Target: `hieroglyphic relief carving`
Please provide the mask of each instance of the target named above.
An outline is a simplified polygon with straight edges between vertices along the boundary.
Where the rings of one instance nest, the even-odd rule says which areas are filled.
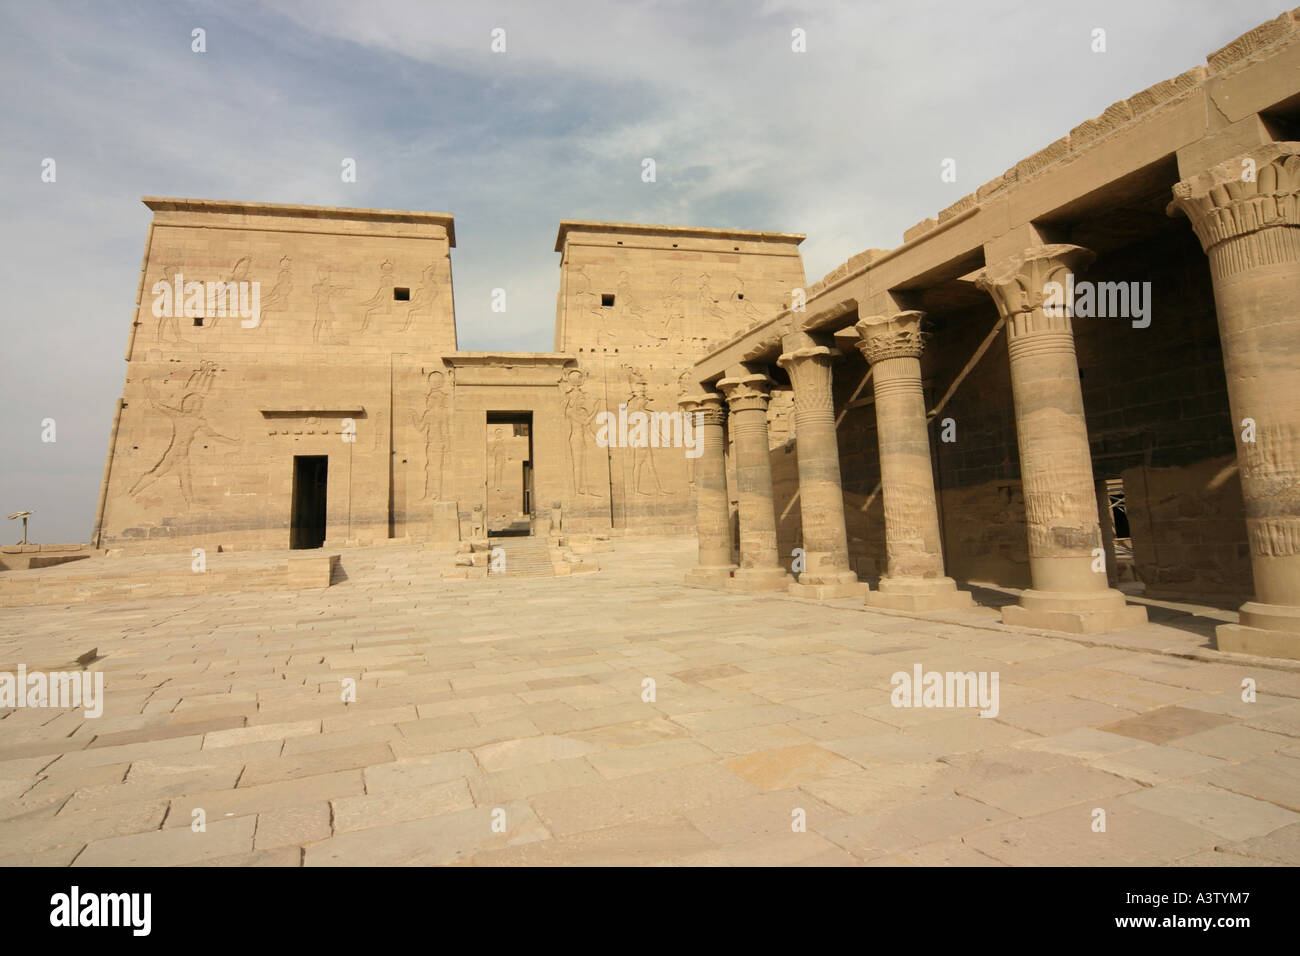
[[[730,311],[711,289],[712,278],[710,273],[704,273],[699,277],[697,289],[700,308],[706,317],[725,319],[730,318]]]
[[[334,284],[329,266],[320,266],[317,271],[317,281],[311,289],[315,298],[315,310],[312,334],[313,342],[319,344],[322,333],[336,329],[337,323],[332,300],[342,291],[341,287]],[[337,338],[331,338],[330,342],[337,342]]]
[[[647,310],[633,295],[628,271],[621,271],[616,285],[615,302],[621,316],[625,320],[630,322],[635,326]]]
[[[425,482],[422,500],[442,500],[445,459],[450,446],[449,404],[451,391],[449,373],[434,369],[429,375],[429,382],[422,413],[417,417],[412,412],[411,421],[424,437],[425,455]]]
[[[1300,554],[1300,516],[1293,513],[1293,504],[1300,496],[1300,427],[1290,423],[1259,424],[1254,441],[1242,443],[1239,457],[1243,487],[1247,492],[1247,523],[1252,549],[1255,554],[1268,557],[1281,557]]]
[[[434,307],[440,295],[441,289],[438,277],[437,263],[431,263],[423,270],[420,283],[413,294],[410,306],[407,311],[405,321],[399,332],[405,332],[410,329],[417,314],[427,313],[431,319],[434,313]]]
[[[498,426],[494,431],[493,437],[489,444],[492,452],[492,473],[493,489],[497,491],[503,491],[502,483],[505,466],[507,459],[506,437],[504,428]]]
[[[1095,497],[1087,475],[1061,467],[1055,462],[1070,459],[1063,454],[1060,459],[1038,458],[1022,468],[1024,497],[1031,555],[1048,557],[1077,553],[1089,553],[1101,544]]]
[[[248,277],[252,267],[252,257],[246,254],[235,263],[227,277],[221,280],[228,289],[238,289],[242,283],[250,281]],[[211,328],[217,328],[220,318],[219,314],[206,317],[205,326]]]
[[[670,282],[670,291],[664,302],[665,313],[661,331],[667,337],[671,339],[678,339],[685,333],[686,309],[686,296],[684,288],[685,276],[679,272]]]
[[[206,396],[211,390],[217,367],[214,362],[204,361],[189,376],[183,389],[184,393],[178,405],[168,405],[158,398],[151,379],[144,379],[144,385],[148,404],[168,418],[171,425],[171,435],[167,447],[156,463],[138,479],[127,494],[135,496],[169,474],[177,474],[182,495],[187,503],[192,502],[192,482],[190,455],[193,443],[200,434],[205,434],[214,440],[229,444],[238,444],[238,439],[225,436],[214,430],[203,417],[203,407]]]
[[[167,311],[172,314],[165,314],[159,318],[159,324],[156,331],[156,341],[163,344],[168,344],[168,337],[166,333],[170,331],[170,344],[178,345],[182,342],[179,329],[179,319],[183,312],[183,308],[175,307]],[[170,287],[175,288],[177,274],[181,271],[174,265],[169,265],[164,267],[159,281]]]
[[[174,292],[170,296],[171,305],[160,318],[156,333],[156,342],[168,344],[182,344],[179,320],[186,315],[205,320],[200,324],[206,328],[216,328],[224,314],[233,314],[249,300],[248,284],[253,262],[252,256],[246,255],[237,260],[224,278],[209,282],[185,277],[181,269],[173,264],[165,266],[158,281]],[[287,271],[288,256],[281,259],[281,271],[269,300],[259,304],[258,322],[270,309],[283,309],[291,284]],[[178,277],[182,284],[177,287]]]
[[[378,315],[386,317],[391,314],[394,297],[395,280],[393,272],[394,266],[390,260],[385,259],[380,266],[379,286],[373,295],[360,304],[366,308],[360,330],[363,333],[367,331],[374,316]]]
[[[579,369],[570,369],[565,375],[561,388],[561,408],[566,421],[567,441],[570,453],[571,472],[575,493],[579,495],[597,495],[590,487],[589,461],[590,449],[596,445],[595,430],[595,405],[585,391],[585,385],[590,373]]]
[[[653,451],[648,440],[631,442],[630,454],[633,490],[635,494],[647,496],[654,495],[664,496],[672,493],[663,487],[656,468]],[[647,383],[644,377],[638,373],[631,372],[630,393],[626,403],[629,419],[633,412],[642,412],[648,421],[653,412],[647,392]]]
[[[258,329],[266,326],[266,319],[272,312],[285,310],[289,295],[292,290],[292,264],[291,259],[287,254],[280,258],[279,269],[275,283],[266,299],[261,302]]]
[[[741,275],[737,274],[732,277],[732,286],[729,301],[733,314],[751,322],[756,322],[766,318],[767,314],[751,296],[747,297],[745,282]]]
[[[893,530],[887,533],[885,549],[889,573],[892,578],[929,578],[942,577],[942,563],[935,544],[917,533],[915,529],[904,522],[900,524],[899,509],[892,509],[886,498],[885,511],[894,521]],[[914,508],[912,517],[920,517]]]
[[[601,318],[600,296],[592,290],[590,277],[586,273],[584,267],[575,267],[570,274],[570,288],[569,293],[573,301],[576,311],[589,314],[597,318]]]

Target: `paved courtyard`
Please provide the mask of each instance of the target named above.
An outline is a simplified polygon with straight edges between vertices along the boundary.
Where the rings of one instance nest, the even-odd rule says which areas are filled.
[[[347,580],[319,591],[258,591],[0,610],[0,670],[58,670],[97,646],[107,694],[103,716],[90,720],[79,710],[11,709],[0,720],[0,865],[668,864],[673,865],[1251,865],[1300,863],[1300,675],[1292,666],[1228,660],[1209,651],[1185,614],[1123,634],[1075,640],[1003,627],[988,608],[930,620],[769,595],[718,593],[679,584],[695,553],[690,542],[627,539],[599,558],[601,573],[571,577],[440,582],[431,555],[400,547],[344,552]],[[928,670],[998,674],[998,716],[981,718],[976,708],[892,706],[891,674]],[[1243,701],[1244,679],[1255,681],[1256,700]],[[342,700],[348,678],[355,681],[355,702]]]

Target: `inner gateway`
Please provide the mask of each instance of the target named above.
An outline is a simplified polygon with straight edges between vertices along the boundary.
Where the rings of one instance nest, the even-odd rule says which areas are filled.
[[[486,416],[487,427],[486,448],[486,471],[487,531],[490,536],[526,536],[531,534],[533,510],[532,463],[532,411],[487,411]]]
[[[320,455],[294,456],[293,486],[292,494],[290,540],[290,549],[314,549],[322,547],[326,536],[328,456]]]

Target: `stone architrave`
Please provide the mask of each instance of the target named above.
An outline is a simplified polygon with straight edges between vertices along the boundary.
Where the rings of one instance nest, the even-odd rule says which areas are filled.
[[[1069,307],[1055,306],[1048,283],[1066,284],[1066,275],[1082,270],[1094,260],[1093,252],[1075,245],[1040,245],[984,270],[975,284],[990,294],[1005,321],[1022,481],[1025,500],[1032,588],[1022,593],[1019,604],[1002,607],[1003,623],[1088,634],[1136,626],[1146,622],[1146,609],[1126,604],[1123,593],[1110,587],[1105,569],[1091,459]]]
[[[698,552],[698,566],[687,573],[686,584],[701,586],[722,586],[727,584],[737,566],[732,559],[731,525],[725,462],[725,433],[726,409],[723,397],[716,393],[706,392],[682,397],[678,403],[684,415],[689,416],[695,430],[695,437],[700,449],[700,455],[695,464]]]
[[[1175,185],[1171,211],[1186,214],[1209,259],[1240,473],[1256,599],[1241,605],[1239,623],[1217,627],[1218,649],[1259,655],[1300,659],[1300,266],[1300,142],[1274,142],[1220,164]]]
[[[860,337],[856,344],[872,369],[888,564],[876,591],[866,596],[867,605],[906,610],[927,610],[969,607],[973,602],[969,593],[957,590],[954,580],[945,576],[920,362],[923,347],[922,312],[905,311],[893,314],[864,317],[854,326]]]
[[[785,590],[792,579],[789,572],[780,565],[777,544],[772,475],[768,439],[767,410],[772,379],[757,367],[743,364],[728,369],[727,375],[716,384],[726,396],[729,408],[729,425],[734,442],[739,510],[740,566],[728,583],[729,587],[745,590]]]
[[[852,597],[865,594],[869,589],[850,569],[832,391],[832,363],[839,353],[805,333],[792,333],[783,340],[786,350],[777,361],[787,372],[792,383],[804,568],[787,588],[793,595],[823,599]]]

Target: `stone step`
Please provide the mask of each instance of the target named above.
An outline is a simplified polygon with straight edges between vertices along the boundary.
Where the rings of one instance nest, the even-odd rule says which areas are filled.
[[[504,538],[490,538],[489,542],[492,548],[501,548],[505,556],[505,575],[515,577],[551,577],[555,574],[548,541],[544,538],[534,537],[506,537]]]

